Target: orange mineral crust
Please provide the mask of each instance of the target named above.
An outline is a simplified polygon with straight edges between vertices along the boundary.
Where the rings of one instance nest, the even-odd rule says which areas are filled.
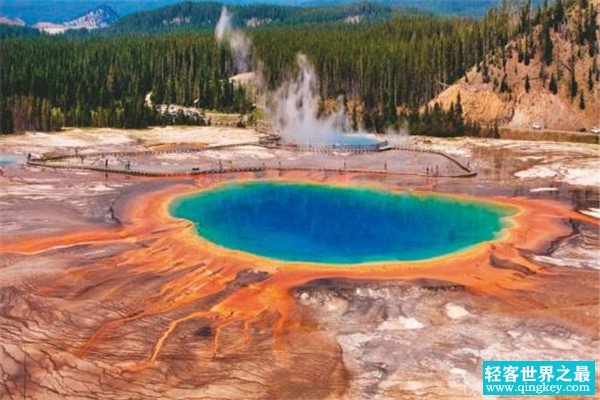
[[[133,246],[117,254],[87,263],[83,262],[33,289],[35,295],[51,300],[52,307],[67,307],[79,313],[93,313],[92,303],[115,305],[85,322],[59,316],[46,327],[53,334],[68,335],[69,341],[58,345],[65,363],[90,363],[107,371],[106,383],[127,385],[142,382],[175,387],[197,388],[208,397],[223,393],[224,387],[243,391],[227,393],[229,397],[244,398],[244,389],[257,394],[256,398],[290,398],[301,392],[308,398],[338,397],[343,395],[351,377],[342,361],[339,347],[329,335],[320,331],[314,318],[298,305],[293,289],[319,279],[350,279],[364,281],[441,281],[463,286],[468,293],[499,299],[508,313],[538,306],[542,301],[539,295],[527,296],[528,291],[538,292],[546,275],[551,280],[554,272],[531,261],[527,254],[541,252],[556,239],[571,234],[571,228],[565,221],[578,220],[597,225],[597,220],[572,211],[557,202],[517,198],[453,196],[475,201],[484,201],[517,209],[509,226],[497,240],[480,244],[461,252],[423,261],[335,265],[280,261],[222,248],[198,236],[191,222],[173,218],[168,208],[175,198],[221,184],[208,177],[180,183],[175,181],[168,188],[133,198],[125,207],[121,217],[122,227],[75,233],[53,237],[32,237],[2,244],[1,253],[24,257],[57,253],[78,246],[103,247],[125,242]],[[268,179],[319,182],[334,185],[352,185],[352,173],[324,177],[313,172],[269,173]],[[571,321],[584,329],[596,326],[591,316]],[[57,344],[48,339],[45,351],[57,351]],[[256,179],[249,175],[237,175],[237,181]],[[251,384],[247,374],[254,374],[259,383]],[[399,191],[407,189],[388,185],[385,190]]]

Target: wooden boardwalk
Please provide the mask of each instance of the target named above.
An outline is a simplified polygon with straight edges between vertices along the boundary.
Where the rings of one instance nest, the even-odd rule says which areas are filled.
[[[264,144],[253,142],[245,142],[231,144],[200,147],[187,147],[157,150],[82,153],[55,155],[48,155],[28,160],[27,164],[33,166],[67,169],[96,171],[100,172],[124,174],[135,176],[160,177],[171,177],[250,172],[256,172],[272,170],[277,171],[297,171],[301,170],[343,173],[385,174],[394,175],[442,177],[449,178],[466,178],[475,177],[477,174],[454,157],[445,153],[438,151],[416,146],[404,146],[376,148],[372,146],[351,146],[347,147],[325,146],[281,146],[273,144]],[[187,171],[159,172],[125,167],[121,168],[80,164],[66,161],[79,159],[83,161],[88,158],[129,157],[184,153],[197,153],[212,150],[220,150],[240,147],[255,146],[273,150],[277,149],[295,152],[306,152],[328,154],[343,152],[347,154],[360,154],[393,151],[405,151],[426,153],[438,155],[445,158],[458,167],[463,172],[458,174],[429,174],[417,172],[407,172],[382,169],[332,168],[313,166],[315,167],[285,166],[280,163],[276,166],[269,166],[264,163],[258,165],[242,167],[231,167],[207,168],[203,169],[193,168]],[[262,132],[268,130],[264,126]]]

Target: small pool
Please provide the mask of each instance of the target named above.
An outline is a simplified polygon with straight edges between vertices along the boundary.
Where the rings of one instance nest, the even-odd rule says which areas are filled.
[[[377,151],[382,149],[388,145],[387,141],[383,140],[372,134],[350,133],[336,133],[338,132],[320,137],[307,137],[300,143],[292,143],[292,145],[304,148],[309,147],[314,149],[341,150],[352,150],[356,149],[372,151]]]
[[[0,153],[0,167],[7,166],[14,164],[22,160],[23,158],[24,157],[14,154]]]
[[[335,136],[329,144],[338,146],[359,147],[373,147],[375,148],[383,146],[387,144],[387,142],[378,138],[374,135],[369,134],[349,133],[344,134],[339,134]]]
[[[431,258],[462,250],[479,243],[495,239],[507,225],[507,217],[513,213],[512,209],[483,202],[464,201],[444,196],[396,193],[360,188],[338,187],[314,184],[303,184],[262,181],[224,186],[178,199],[171,206],[171,215],[193,221],[200,236],[221,246],[279,260],[343,264],[386,261],[411,261]]]

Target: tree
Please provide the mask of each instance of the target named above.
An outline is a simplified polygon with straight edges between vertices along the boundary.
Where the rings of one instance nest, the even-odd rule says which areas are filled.
[[[526,74],[525,81],[525,89],[526,93],[529,93],[531,88],[529,76],[527,75]]]
[[[500,93],[504,93],[512,91],[511,90],[508,84],[507,79],[507,75],[505,74],[502,79],[500,85]]]
[[[61,109],[56,107],[53,107],[50,111],[50,117],[49,130],[54,131],[56,131],[61,130],[64,125],[64,114],[63,114]]]
[[[558,92],[558,88],[557,84],[556,79],[553,73],[552,73],[550,78],[549,89],[553,94],[557,94]]]
[[[528,34],[529,32],[530,26],[531,4],[531,0],[526,0],[521,7],[520,14],[519,26],[519,30],[521,33]]]
[[[457,98],[456,105],[454,111],[454,121],[455,131],[456,135],[460,136],[465,133],[465,126],[463,112],[462,102],[460,93],[459,91]]]
[[[578,92],[579,85],[578,84],[575,78],[574,72],[573,74],[572,72],[569,85],[570,95],[571,99],[575,98]]]
[[[562,0],[556,0],[556,2],[554,6],[554,13],[553,17],[554,23],[554,30],[558,30],[560,26],[564,21],[565,17],[565,8]]]
[[[0,96],[0,134],[9,134],[14,132],[12,111],[10,105],[8,101],[4,96]]]
[[[493,131],[493,138],[500,138],[499,127],[498,121],[496,120],[494,120]]]
[[[583,110],[586,108],[586,105],[583,90],[581,90],[580,93],[579,103],[579,107],[582,111]]]
[[[549,25],[547,21],[543,20],[542,23],[542,27],[540,33],[540,44],[542,51],[542,57],[545,65],[550,66],[553,60],[553,43],[551,38]]]

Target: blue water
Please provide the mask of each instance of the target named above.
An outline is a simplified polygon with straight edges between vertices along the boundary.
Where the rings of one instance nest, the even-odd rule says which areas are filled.
[[[378,261],[402,261],[426,259],[458,251],[481,242],[494,239],[505,226],[504,217],[511,215],[512,210],[485,203],[463,201],[435,195],[418,196],[406,193],[396,194],[371,189],[334,187],[325,185],[298,184],[263,181],[225,186],[179,199],[172,204],[171,212],[174,216],[194,221],[199,235],[221,246],[280,260],[351,264]]]
[[[384,141],[380,139],[373,135],[367,134],[339,134],[332,138],[332,144],[343,146],[379,146],[384,144]]]
[[[0,166],[7,166],[15,163],[19,161],[20,157],[18,155],[12,154],[0,153]]]

